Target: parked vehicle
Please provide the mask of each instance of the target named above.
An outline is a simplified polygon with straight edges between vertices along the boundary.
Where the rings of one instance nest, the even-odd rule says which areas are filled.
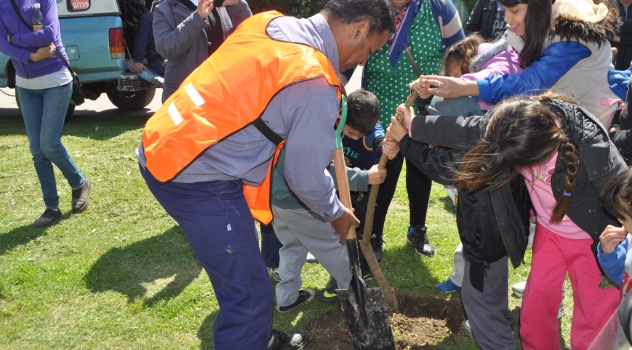
[[[145,71],[139,75],[130,70],[134,62],[128,57],[132,46],[126,45],[126,38],[134,37],[136,29],[134,25],[138,20],[138,14],[130,10],[131,5],[144,7],[144,0],[57,0],[57,6],[63,43],[72,68],[77,72],[87,99],[96,100],[102,93],[106,93],[110,101],[117,107],[124,110],[136,110],[144,108],[152,101],[157,87],[162,87],[162,77]],[[0,87],[15,88],[15,70],[9,57],[0,53]],[[70,103],[67,115],[71,115],[76,107]]]

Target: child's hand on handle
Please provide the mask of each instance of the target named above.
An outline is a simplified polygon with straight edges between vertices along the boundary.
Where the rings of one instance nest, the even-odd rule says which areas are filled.
[[[386,177],[387,172],[385,168],[379,168],[377,164],[374,164],[368,171],[369,175],[368,182],[369,185],[378,185],[383,183]]]
[[[599,240],[601,244],[601,248],[604,253],[613,253],[619,244],[619,243],[626,239],[627,232],[624,228],[616,227],[609,224],[604,230],[600,236]]]
[[[387,131],[387,139],[391,139],[399,142],[408,132],[407,126],[410,125],[412,119],[414,115],[414,112],[412,108],[406,109],[404,105],[398,106],[396,115],[401,116],[401,121],[396,117],[391,117],[391,123]]]
[[[399,146],[399,142],[387,137],[387,139],[386,137],[382,146],[382,153],[387,156],[388,159],[391,160],[395,158],[398,154],[400,149]]]

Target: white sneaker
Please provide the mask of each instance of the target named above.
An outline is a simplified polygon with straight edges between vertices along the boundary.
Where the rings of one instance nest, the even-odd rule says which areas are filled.
[[[536,226],[536,224],[532,222],[530,222],[530,226],[529,231],[528,241],[526,249],[532,249],[533,245],[534,238]]]
[[[463,329],[467,331],[468,333],[472,334],[472,330],[470,325],[469,320],[465,320],[463,324]]]
[[[523,297],[526,286],[527,281],[523,281],[515,284],[511,286],[514,294],[518,297],[521,298]]]
[[[318,262],[316,258],[313,256],[311,252],[308,252],[306,259],[307,262],[310,263],[316,263]]]

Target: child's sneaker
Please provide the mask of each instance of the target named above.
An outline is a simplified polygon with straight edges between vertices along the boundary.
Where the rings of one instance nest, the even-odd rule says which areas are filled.
[[[337,303],[338,299],[336,290],[337,286],[336,284],[333,285],[316,293],[316,299],[324,303]]]
[[[515,295],[519,298],[521,298],[523,297],[526,286],[526,281],[524,281],[512,285],[512,290]]]
[[[314,297],[314,292],[310,289],[306,289],[304,290],[300,290],[299,292],[299,296],[296,301],[292,304],[287,306],[283,306],[277,305],[277,311],[281,312],[282,313],[286,313],[303,304],[306,304],[312,301]]]
[[[311,252],[308,252],[306,259],[306,262],[311,263],[316,263],[318,262],[316,258],[313,256]]]
[[[286,333],[273,329],[270,337],[267,349],[270,350],[300,350],[305,348],[309,342],[310,338],[307,332],[303,330],[299,329],[291,330]]]
[[[453,292],[460,291],[461,287],[457,285],[449,278],[447,280],[436,285],[436,289],[441,292]]]

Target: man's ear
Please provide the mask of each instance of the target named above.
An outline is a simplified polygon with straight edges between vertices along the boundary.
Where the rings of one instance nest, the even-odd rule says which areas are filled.
[[[366,20],[361,20],[363,21],[355,22],[353,25],[352,31],[353,35],[352,34],[353,39],[364,38],[362,37],[367,37],[369,32],[369,22]]]

